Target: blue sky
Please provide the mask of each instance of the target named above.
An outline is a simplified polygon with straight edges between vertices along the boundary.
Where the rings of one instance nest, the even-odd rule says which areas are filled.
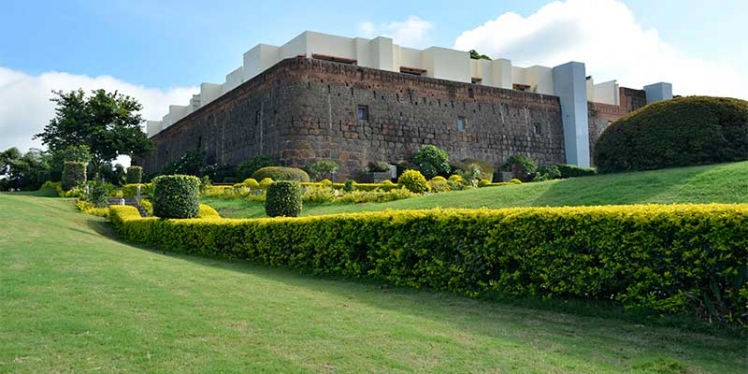
[[[748,1],[740,0],[630,0],[563,0],[549,6],[550,1],[529,0],[483,1],[300,1],[266,2],[215,0],[211,1],[156,1],[152,0],[66,1],[11,0],[3,2],[0,22],[0,150],[15,144],[24,147],[38,144],[22,140],[45,126],[52,112],[47,101],[50,89],[94,88],[120,88],[144,102],[146,117],[159,118],[169,103],[182,104],[200,82],[223,82],[225,75],[240,65],[243,53],[258,43],[281,45],[305,29],[347,36],[389,35],[402,45],[417,47],[439,46],[463,49],[475,48],[494,57],[508,58],[519,64],[551,64],[572,59],[586,62],[588,71],[599,81],[613,79],[632,87],[660,80],[673,81],[675,93],[727,95],[748,99],[748,43],[744,24],[748,16]]]

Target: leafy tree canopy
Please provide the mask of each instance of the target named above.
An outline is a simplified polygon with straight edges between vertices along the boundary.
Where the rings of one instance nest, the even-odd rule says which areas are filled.
[[[41,133],[35,135],[34,139],[40,139],[53,153],[62,152],[71,147],[88,146],[90,150],[91,161],[96,170],[105,162],[111,161],[121,155],[144,156],[153,150],[153,145],[141,128],[142,118],[139,112],[143,106],[132,97],[114,92],[108,92],[102,89],[92,91],[91,96],[86,96],[82,88],[71,92],[53,91],[54,96],[51,100],[57,104],[55,116]]]

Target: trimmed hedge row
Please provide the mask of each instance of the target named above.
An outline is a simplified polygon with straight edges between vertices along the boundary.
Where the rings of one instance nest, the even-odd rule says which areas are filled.
[[[243,220],[164,220],[141,218],[133,207],[113,206],[111,218],[119,234],[125,239],[182,252],[244,259],[311,270],[315,273],[371,278],[405,286],[434,288],[471,296],[478,296],[493,292],[519,296],[616,300],[628,309],[639,309],[668,313],[691,313],[706,318],[746,325],[748,317],[748,205],[713,205],[697,205],[525,208],[494,210],[454,210],[398,211],[310,217]]]

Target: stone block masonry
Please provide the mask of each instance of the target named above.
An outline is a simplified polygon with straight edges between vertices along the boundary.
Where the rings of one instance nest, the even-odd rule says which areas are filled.
[[[286,166],[305,167],[318,160],[331,159],[341,165],[340,178],[354,175],[372,161],[395,162],[409,158],[424,144],[433,144],[446,150],[454,160],[470,158],[486,161],[498,168],[510,155],[523,154],[540,163],[565,163],[564,137],[559,97],[423,77],[306,58],[294,58],[283,61],[187,116],[153,137],[157,151],[146,159],[136,160],[149,172],[158,171],[191,150],[200,149],[207,155],[207,162],[236,165],[257,155],[266,154],[278,159]]]

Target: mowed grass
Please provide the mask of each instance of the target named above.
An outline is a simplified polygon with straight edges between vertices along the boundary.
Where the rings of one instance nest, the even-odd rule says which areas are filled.
[[[352,204],[305,204],[302,215],[314,215],[395,209],[470,208],[496,208],[526,206],[568,206],[661,203],[748,203],[748,162],[606,175],[476,189],[438,194],[386,203]],[[202,198],[203,202],[217,208],[223,217],[244,218],[265,217],[264,203],[238,199]]]
[[[586,317],[463,298],[449,294],[382,287],[375,284],[313,277],[282,269],[196,257],[174,255],[121,243],[109,237],[110,226],[99,218],[77,213],[70,200],[0,193],[0,355],[0,372],[37,373],[57,372],[204,373],[412,373],[745,373],[748,368],[745,340],[731,335],[705,334],[670,328],[638,325],[615,319]]]

